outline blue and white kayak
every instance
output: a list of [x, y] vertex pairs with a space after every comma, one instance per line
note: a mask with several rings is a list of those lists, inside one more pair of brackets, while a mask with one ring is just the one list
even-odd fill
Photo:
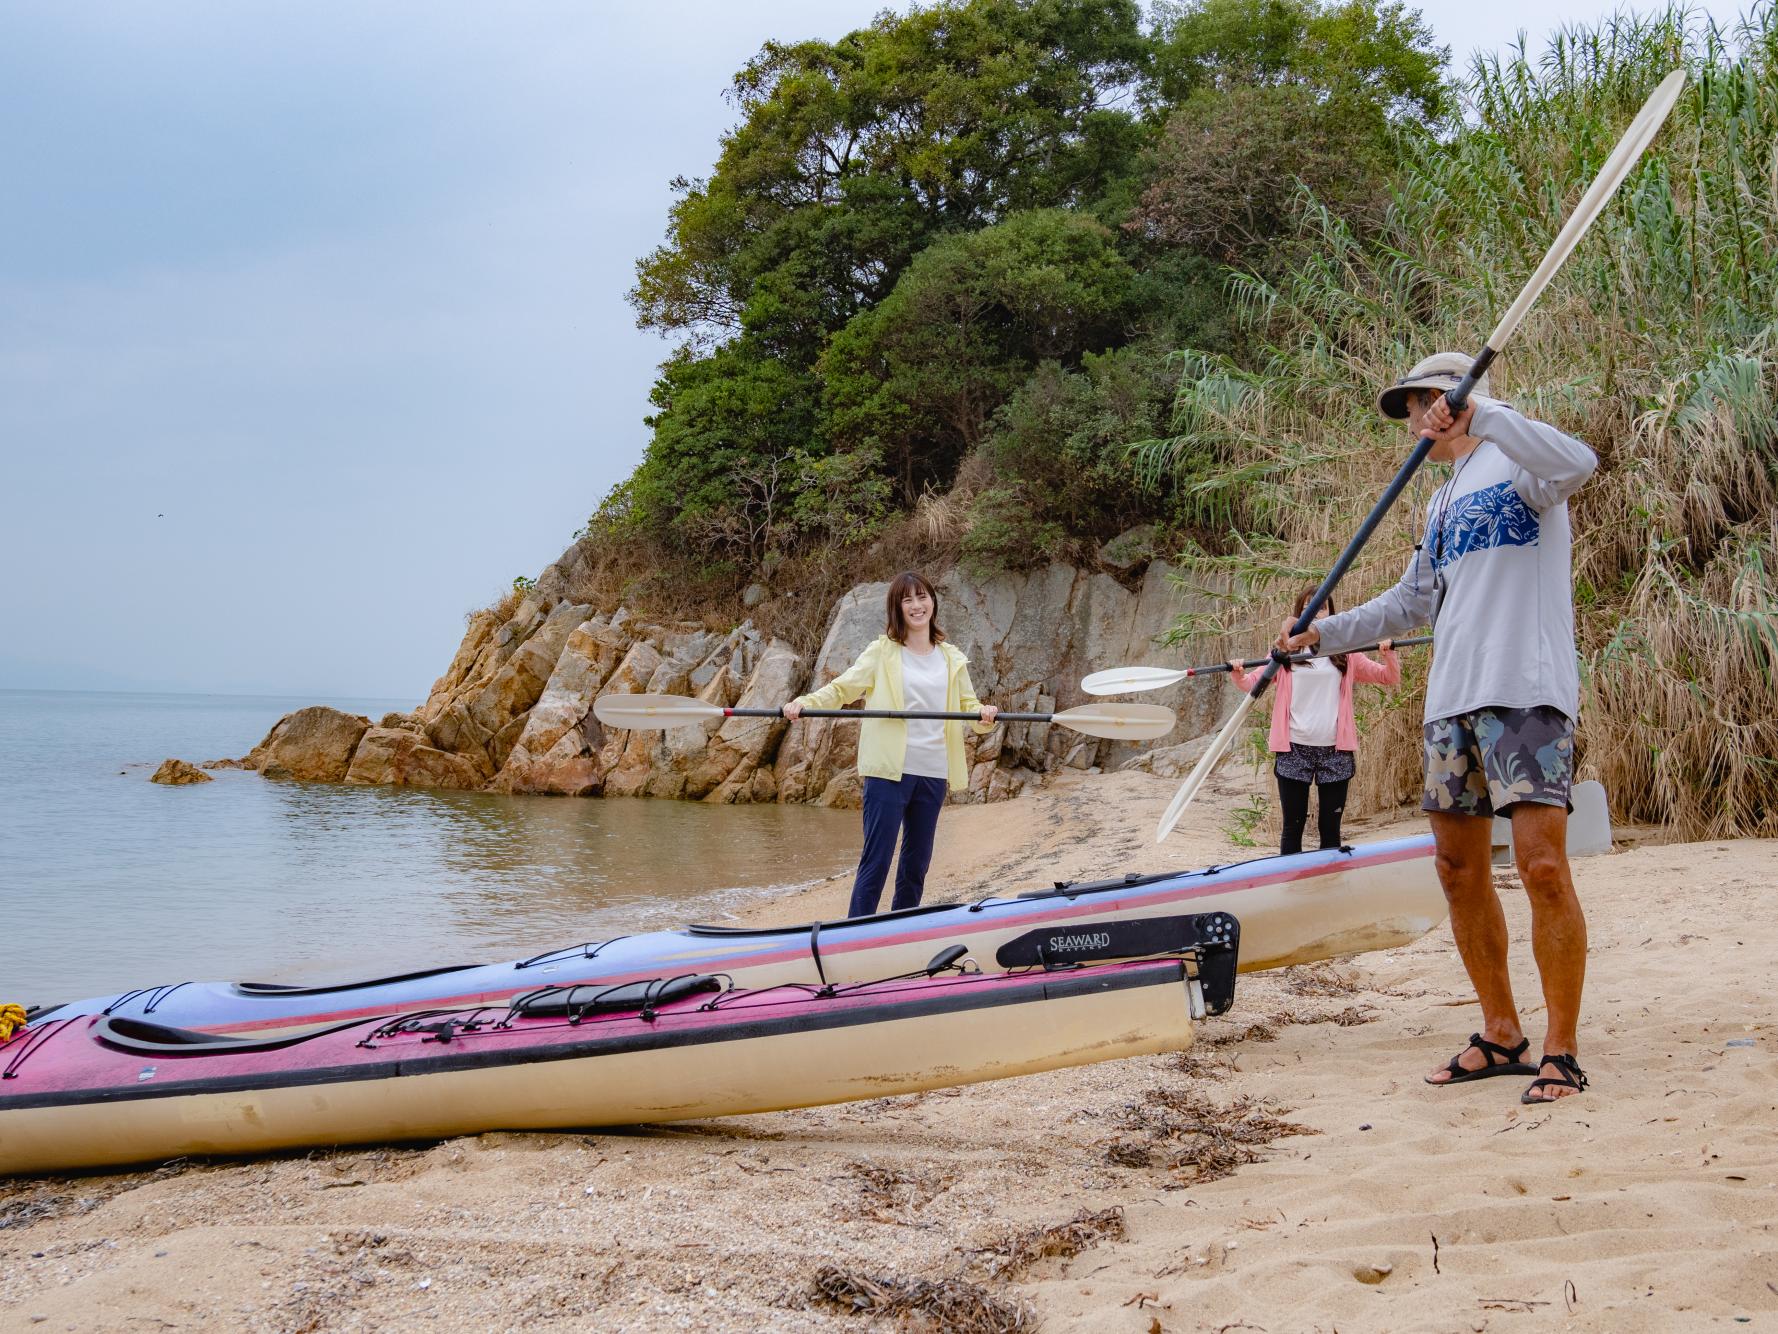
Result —
[[1160, 953], [1136, 947], [1123, 956], [1106, 930], [1109, 924], [1181, 914], [1229, 913], [1239, 924], [1242, 972], [1401, 946], [1441, 923], [1447, 910], [1434, 870], [1434, 842], [1425, 835], [1349, 848], [1270, 857], [1195, 870], [1072, 883], [966, 903], [938, 903], [874, 916], [767, 928], [700, 926], [581, 943], [507, 963], [454, 965], [362, 981], [302, 986], [271, 983], [177, 981], [32, 1010], [32, 1019], [95, 1014], [143, 1019], [174, 1027], [224, 1033], [273, 1033], [421, 1008], [457, 1008], [500, 1003], [533, 988], [588, 984], [609, 985], [682, 973], [723, 974], [739, 987], [858, 982], [915, 972], [939, 949], [961, 944], [986, 972], [1031, 962], [1034, 949], [1049, 963]]

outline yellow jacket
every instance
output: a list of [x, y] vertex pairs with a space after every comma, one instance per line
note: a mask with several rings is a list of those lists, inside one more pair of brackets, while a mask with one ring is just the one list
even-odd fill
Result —
[[[905, 710], [900, 644], [885, 634], [873, 641], [846, 671], [822, 688], [799, 697], [795, 702], [805, 708], [829, 709], [841, 707], [863, 696], [869, 709]], [[899, 781], [902, 777], [907, 745], [906, 721], [899, 719], [866, 719], [861, 721], [857, 763], [859, 775]], [[948, 666], [945, 712], [977, 712], [981, 706], [967, 670], [968, 658], [947, 641], [936, 646], [945, 655]], [[944, 725], [949, 787], [956, 792], [967, 788], [968, 780], [962, 722], [948, 721]], [[991, 731], [993, 726], [976, 722], [970, 726], [980, 735]]]

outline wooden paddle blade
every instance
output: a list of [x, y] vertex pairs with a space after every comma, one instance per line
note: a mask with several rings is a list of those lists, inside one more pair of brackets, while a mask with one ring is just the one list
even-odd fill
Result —
[[661, 694], [614, 694], [599, 697], [594, 704], [594, 716], [606, 727], [632, 730], [663, 729], [692, 724], [724, 716], [723, 710], [718, 706], [687, 697]]
[[1090, 736], [1129, 741], [1155, 739], [1166, 735], [1176, 727], [1176, 717], [1172, 710], [1162, 706], [1135, 704], [1087, 705], [1054, 714], [1051, 721]]
[[1138, 692], [1163, 688], [1187, 679], [1192, 674], [1188, 671], [1145, 666], [1133, 666], [1108, 669], [1093, 673], [1082, 679], [1081, 688], [1085, 693], [1100, 696]]
[[1172, 831], [1210, 773], [1227, 752], [1253, 704], [1255, 696], [1246, 694], [1211, 745], [1176, 793], [1163, 815], [1157, 829], [1156, 842], [1161, 844]]

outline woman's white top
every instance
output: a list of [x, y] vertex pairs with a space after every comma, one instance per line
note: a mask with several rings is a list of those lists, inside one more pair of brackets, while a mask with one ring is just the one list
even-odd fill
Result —
[[[946, 706], [948, 679], [948, 661], [936, 645], [925, 654], [918, 654], [903, 645], [901, 650], [904, 699], [907, 709], [918, 711], [943, 711]], [[942, 779], [948, 778], [948, 760], [942, 721], [909, 719], [907, 723], [907, 745], [903, 774]]]
[[1323, 747], [1334, 746], [1336, 739], [1341, 681], [1341, 673], [1331, 660], [1317, 658], [1295, 665], [1292, 671], [1292, 694], [1289, 719], [1291, 740], [1294, 744]]

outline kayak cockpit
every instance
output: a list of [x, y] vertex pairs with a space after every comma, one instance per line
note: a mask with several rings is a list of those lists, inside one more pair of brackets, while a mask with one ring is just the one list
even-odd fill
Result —
[[94, 1039], [114, 1048], [140, 1054], [161, 1056], [186, 1055], [237, 1054], [278, 1050], [344, 1029], [363, 1025], [367, 1021], [357, 1020], [307, 1030], [300, 1033], [261, 1037], [235, 1037], [209, 1032], [179, 1028], [130, 1017], [114, 1016], [102, 1019], [91, 1032]]
[[914, 907], [849, 918], [826, 920], [786, 926], [759, 927], [692, 924], [683, 929], [688, 934], [698, 936], [737, 937], [764, 937], [784, 935], [807, 935], [818, 927], [824, 930], [889, 921], [898, 921], [953, 909], [963, 906], [952, 902], [922, 904]]
[[234, 995], [247, 998], [279, 998], [320, 995], [368, 989], [445, 975], [485, 966], [480, 964], [463, 964], [436, 967], [377, 978], [344, 982], [315, 984], [306, 986], [255, 982], [238, 982], [231, 984], [230, 990]]

